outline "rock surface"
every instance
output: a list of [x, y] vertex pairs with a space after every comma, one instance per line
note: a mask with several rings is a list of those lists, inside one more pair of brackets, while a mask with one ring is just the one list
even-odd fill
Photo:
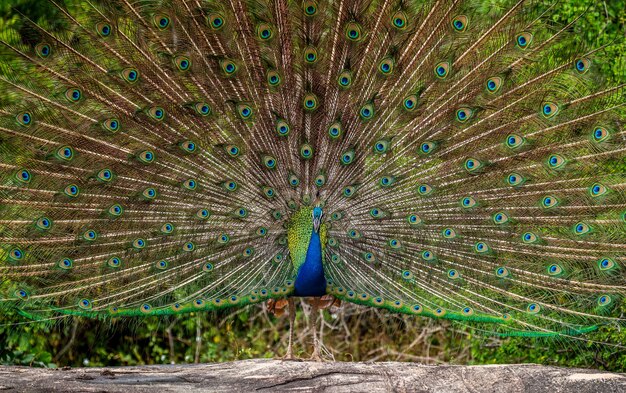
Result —
[[100, 368], [46, 369], [22, 367], [0, 367], [0, 391], [15, 392], [159, 392], [282, 392], [435, 392], [439, 393], [492, 392], [516, 393], [521, 392], [546, 392], [553, 393], [566, 392], [587, 393], [626, 392], [626, 375], [585, 369], [573, 369], [533, 365], [454, 366], [450, 365], [428, 366], [411, 363], [344, 363], [338, 362], [318, 363], [260, 359], [216, 364]]

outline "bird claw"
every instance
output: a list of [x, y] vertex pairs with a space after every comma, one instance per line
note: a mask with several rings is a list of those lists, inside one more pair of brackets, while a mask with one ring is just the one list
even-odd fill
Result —
[[284, 356], [280, 358], [280, 360], [285, 361], [301, 361], [303, 360], [299, 358], [294, 355], [293, 352], [289, 351], [284, 355]]
[[308, 360], [318, 362], [323, 362], [324, 360], [321, 356], [319, 352], [315, 351]]

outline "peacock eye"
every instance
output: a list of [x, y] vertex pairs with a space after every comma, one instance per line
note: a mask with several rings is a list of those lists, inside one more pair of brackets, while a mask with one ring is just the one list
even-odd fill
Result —
[[453, 28], [456, 32], [463, 32], [467, 29], [468, 25], [468, 18], [464, 15], [459, 15], [455, 17], [454, 17], [451, 23]]

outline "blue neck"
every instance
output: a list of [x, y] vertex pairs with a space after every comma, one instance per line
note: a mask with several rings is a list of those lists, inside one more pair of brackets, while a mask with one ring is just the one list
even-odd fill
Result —
[[313, 231], [310, 240], [306, 256], [305, 262], [300, 266], [295, 283], [295, 287], [294, 296], [307, 297], [317, 297], [325, 295], [326, 291], [326, 281], [323, 268], [321, 243], [319, 233]]

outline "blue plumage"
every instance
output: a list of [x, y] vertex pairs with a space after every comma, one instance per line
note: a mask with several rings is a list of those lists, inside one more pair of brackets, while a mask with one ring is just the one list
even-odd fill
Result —
[[325, 295], [326, 291], [326, 280], [324, 275], [324, 271], [322, 263], [322, 253], [320, 236], [318, 232], [312, 231], [305, 261], [299, 269], [295, 283], [295, 290], [294, 295], [302, 297], [321, 296]]

